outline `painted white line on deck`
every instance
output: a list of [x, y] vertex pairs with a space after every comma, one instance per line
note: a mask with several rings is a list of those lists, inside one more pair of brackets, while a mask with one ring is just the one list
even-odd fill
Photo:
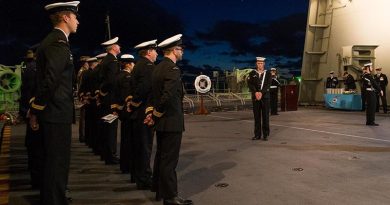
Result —
[[[319, 130], [303, 128], [299, 127], [290, 126], [274, 124], [273, 123], [269, 125], [290, 128], [295, 129], [308, 131], [322, 133], [336, 135], [362, 139], [377, 141], [386, 142], [390, 142], [390, 140], [381, 139], [366, 137], [354, 135], [347, 134], [341, 133], [331, 132]], [[251, 120], [242, 120], [235, 118], [226, 117], [213, 115], [208, 115], [208, 116], [217, 118], [233, 120], [237, 120], [247, 122], [253, 123], [255, 121]]]

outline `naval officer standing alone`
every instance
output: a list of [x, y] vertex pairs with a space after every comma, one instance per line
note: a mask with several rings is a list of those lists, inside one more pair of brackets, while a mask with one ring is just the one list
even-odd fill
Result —
[[383, 96], [383, 92], [380, 87], [376, 82], [371, 74], [372, 70], [372, 65], [373, 64], [369, 63], [364, 65], [363, 69], [362, 82], [362, 87], [364, 90], [366, 94], [366, 101], [367, 105], [366, 112], [366, 125], [369, 126], [377, 126], [380, 124], [375, 123], [375, 119], [376, 101], [376, 97], [377, 93]]
[[54, 3], [44, 7], [50, 13], [50, 19], [54, 28], [41, 43], [37, 51], [37, 65], [35, 97], [31, 99], [29, 114], [31, 127], [34, 131], [40, 129], [43, 137], [44, 166], [43, 175], [44, 176], [41, 191], [41, 204], [46, 205], [67, 205], [68, 201], [65, 195], [65, 191], [68, 179], [70, 158], [71, 136], [71, 124], [73, 120], [73, 78], [74, 70], [73, 59], [69, 44], [68, 37], [71, 33], [76, 33], [78, 26], [77, 14], [79, 1]]
[[261, 57], [256, 57], [256, 69], [249, 73], [248, 81], [248, 85], [249, 89], [252, 94], [253, 111], [254, 115], [255, 123], [254, 136], [251, 140], [260, 140], [263, 134], [263, 140], [267, 141], [270, 133], [269, 122], [270, 98], [270, 94], [271, 74], [264, 69], [265, 62], [265, 58]]

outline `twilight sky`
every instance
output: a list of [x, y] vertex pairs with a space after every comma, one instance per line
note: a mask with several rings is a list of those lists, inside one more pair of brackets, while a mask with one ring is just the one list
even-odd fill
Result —
[[[99, 44], [107, 39], [107, 33], [104, 19], [108, 11], [110, 15], [112, 37], [119, 36], [123, 52], [135, 54], [132, 47], [141, 42], [154, 39], [162, 40], [178, 33], [182, 33], [186, 47], [184, 55], [186, 64], [200, 68], [218, 68], [230, 70], [234, 68], [253, 67], [255, 55], [268, 57], [267, 66], [275, 66], [287, 72], [296, 72], [300, 70], [304, 41], [308, 4], [309, 0], [182, 0], [81, 0], [80, 9], [80, 24], [78, 32], [70, 37], [70, 41], [73, 53], [76, 57], [82, 55], [96, 55], [104, 51]], [[14, 0], [12, 1], [1, 1], [0, 24], [0, 64], [11, 65], [18, 64], [29, 47], [40, 42], [50, 30], [51, 26], [43, 9], [44, 5], [56, 1]]]

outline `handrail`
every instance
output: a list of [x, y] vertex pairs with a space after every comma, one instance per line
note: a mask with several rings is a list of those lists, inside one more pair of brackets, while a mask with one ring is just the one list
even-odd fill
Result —
[[192, 101], [189, 97], [185, 96], [183, 98], [183, 102], [187, 102], [188, 103], [191, 110], [194, 111], [194, 107], [195, 108], [193, 100]]
[[220, 100], [212, 94], [211, 93], [207, 93], [209, 94], [206, 96], [208, 96], [213, 100], [215, 101], [218, 107], [221, 107], [222, 105]]
[[245, 105], [245, 100], [243, 98], [236, 94], [231, 92], [230, 94], [235, 97], [239, 99], [240, 100], [242, 105]]

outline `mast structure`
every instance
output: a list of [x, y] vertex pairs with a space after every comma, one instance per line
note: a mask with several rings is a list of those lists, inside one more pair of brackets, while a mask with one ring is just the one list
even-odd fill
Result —
[[108, 39], [111, 39], [111, 34], [110, 23], [110, 19], [109, 12], [107, 12], [105, 22], [107, 26], [107, 33], [106, 33], [108, 36], [107, 35]]

